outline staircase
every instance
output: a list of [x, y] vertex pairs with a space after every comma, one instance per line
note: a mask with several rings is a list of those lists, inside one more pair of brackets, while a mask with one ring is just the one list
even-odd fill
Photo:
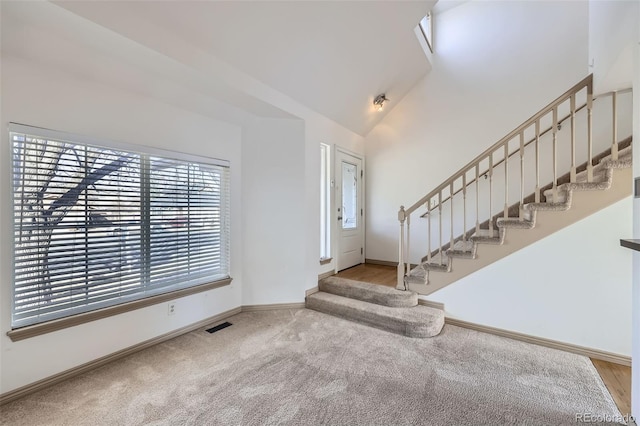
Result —
[[389, 287], [340, 278], [334, 276], [323, 279], [319, 283], [319, 292], [309, 295], [306, 301], [306, 307], [315, 310], [406, 336], [419, 338], [430, 337], [439, 334], [444, 325], [444, 312], [439, 309], [418, 305], [417, 293], [409, 291], [400, 291]]
[[[593, 82], [591, 74], [510, 133], [407, 209], [401, 206], [398, 216], [400, 227], [398, 278], [397, 289], [408, 290], [427, 295], [453, 282], [605, 207], [631, 194], [631, 102], [630, 89], [593, 96]], [[560, 176], [559, 170], [567, 172]]]
[[594, 96], [591, 74], [484, 152], [406, 210], [402, 205], [398, 214], [400, 224], [398, 282], [397, 289], [330, 276], [319, 282], [319, 291], [307, 297], [306, 307], [312, 309], [411, 337], [431, 337], [439, 334], [444, 324], [443, 310], [418, 305], [418, 294], [428, 295], [502, 258], [610, 205], [631, 195], [631, 121], [631, 89]]

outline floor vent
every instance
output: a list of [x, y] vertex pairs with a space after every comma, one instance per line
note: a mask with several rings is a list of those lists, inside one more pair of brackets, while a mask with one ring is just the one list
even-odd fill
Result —
[[209, 333], [214, 333], [218, 331], [228, 327], [232, 325], [232, 324], [228, 322], [225, 322], [211, 328], [205, 330]]

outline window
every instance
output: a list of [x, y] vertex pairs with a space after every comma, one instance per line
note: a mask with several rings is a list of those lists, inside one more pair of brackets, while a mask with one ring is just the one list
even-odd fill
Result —
[[229, 274], [229, 171], [227, 162], [156, 150], [87, 143], [74, 136], [32, 127], [10, 124], [13, 159], [14, 231], [14, 280], [12, 314], [12, 328], [18, 328], [228, 278]]
[[321, 215], [320, 246], [321, 263], [325, 263], [331, 259], [330, 242], [330, 170], [329, 166], [330, 162], [330, 146], [321, 143], [320, 148], [321, 173], [320, 176], [320, 207]]
[[419, 26], [422, 33], [430, 51], [432, 53], [434, 52], [433, 45], [433, 20], [431, 12], [430, 12], [420, 21]]
[[354, 164], [343, 161], [341, 162], [342, 170], [342, 229], [347, 230], [357, 229], [358, 223], [357, 225], [358, 196], [358, 167]]

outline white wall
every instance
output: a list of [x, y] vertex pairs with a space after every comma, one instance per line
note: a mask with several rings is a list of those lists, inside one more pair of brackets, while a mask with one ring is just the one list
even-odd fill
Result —
[[334, 188], [330, 188], [330, 209], [331, 241], [332, 261], [324, 265], [319, 265], [320, 253], [320, 144], [325, 143], [331, 147], [331, 161], [330, 168], [331, 180], [334, 175], [334, 148], [338, 146], [364, 156], [364, 138], [352, 132], [316, 113], [305, 108], [295, 108], [296, 113], [305, 119], [305, 149], [306, 154], [305, 177], [306, 185], [305, 197], [306, 237], [308, 253], [306, 267], [307, 276], [304, 288], [309, 289], [317, 286], [317, 279], [318, 275], [335, 269], [336, 265], [336, 212]]
[[[368, 227], [367, 232], [367, 258], [397, 261], [398, 223], [395, 216], [400, 205], [409, 206], [491, 145], [588, 74], [588, 56], [592, 53], [601, 72], [608, 75], [618, 58], [604, 55], [607, 47], [597, 43], [595, 36], [611, 26], [606, 19], [597, 19], [590, 43], [589, 2], [468, 2], [435, 16], [433, 69], [366, 138]], [[628, 355], [630, 351], [630, 295], [631, 255], [617, 246], [617, 238], [631, 231], [631, 200], [625, 200], [532, 246], [524, 249], [430, 296], [433, 300], [445, 302], [448, 314], [464, 320]], [[625, 35], [613, 39], [619, 47], [629, 42]], [[530, 267], [547, 262], [550, 266], [544, 270]], [[607, 332], [602, 323], [612, 327], [621, 332]], [[602, 12], [600, 5], [591, 9]], [[601, 312], [596, 322], [594, 312]]]
[[633, 65], [636, 36], [639, 24], [638, 19], [638, 11], [640, 3], [636, 1], [589, 1], [589, 62], [590, 70], [594, 75], [594, 93], [601, 93], [624, 88], [631, 87], [633, 80]]
[[268, 119], [256, 119], [254, 123], [243, 128], [242, 145], [242, 186], [243, 207], [242, 216], [243, 240], [243, 296], [242, 301], [244, 305], [296, 302], [304, 301], [304, 287], [307, 250], [305, 227], [305, 133], [304, 122], [300, 120]]
[[631, 251], [619, 246], [619, 237], [632, 234], [632, 198], [628, 197], [546, 238], [480, 270], [431, 295], [428, 299], [444, 303], [447, 316], [475, 323], [629, 356], [631, 355]]
[[[2, 55], [2, 106], [1, 127], [6, 130], [8, 122], [16, 122], [89, 136], [95, 138], [149, 146], [226, 159], [231, 162], [231, 218], [239, 218], [241, 210], [241, 128], [176, 108], [150, 99], [57, 71], [53, 68]], [[10, 180], [10, 155], [0, 155], [0, 197], [3, 201], [0, 205], [0, 240], [6, 242], [0, 246], [0, 357], [0, 394], [11, 390], [236, 307], [241, 304], [242, 268], [241, 258], [242, 230], [240, 220], [232, 220], [231, 271], [234, 281], [230, 286], [190, 296], [177, 300], [177, 313], [169, 318], [165, 303], [12, 343], [5, 333], [11, 329], [10, 311], [12, 278], [11, 255], [12, 215]], [[2, 131], [0, 151], [10, 153], [8, 132]]]
[[[369, 172], [367, 179], [367, 258], [393, 261], [397, 260], [397, 211], [400, 205], [408, 207], [468, 162], [585, 76], [587, 72], [587, 4], [582, 2], [469, 2], [434, 16], [434, 43], [437, 47], [432, 59], [433, 69], [366, 138], [366, 154]], [[546, 31], [539, 31], [542, 22]]]
[[[136, 43], [67, 13], [58, 16], [64, 23], [39, 18], [53, 12], [51, 3], [40, 3], [46, 10], [26, 8], [20, 16], [33, 26], [23, 34], [18, 23], [7, 44], [3, 38], [1, 120], [3, 126], [12, 121], [100, 138], [175, 150], [230, 160], [232, 169], [232, 275], [234, 280], [231, 286], [179, 299], [175, 316], [167, 317], [166, 303], [14, 343], [4, 335], [10, 328], [11, 247], [7, 243], [0, 246], [0, 333], [0, 394], [241, 305], [298, 302], [304, 301], [304, 290], [316, 286], [320, 265], [319, 216], [319, 143], [336, 144], [360, 153], [364, 151], [363, 138], [258, 81], [179, 40], [151, 40], [145, 45]], [[242, 111], [243, 103], [232, 106], [211, 97], [209, 91], [195, 93], [173, 83], [166, 85], [155, 77], [163, 72], [155, 68], [168, 64], [169, 75], [176, 60], [190, 71], [186, 74], [226, 84], [250, 105], [268, 105], [274, 108], [256, 108], [269, 116], [297, 116], [302, 120], [263, 120]], [[107, 54], [112, 43], [155, 59], [154, 66], [135, 68], [138, 63]], [[9, 161], [8, 155], [0, 155], [0, 199], [10, 200]], [[0, 205], [0, 240], [11, 241], [11, 204], [3, 201]], [[72, 33], [100, 34], [93, 40], [95, 51], [87, 48]], [[9, 153], [7, 134], [2, 134], [0, 150]], [[76, 52], [69, 56], [79, 68], [59, 59], [66, 52]], [[39, 63], [11, 56], [10, 52], [19, 52], [21, 57], [28, 55]], [[210, 117], [232, 117], [237, 126]], [[45, 56], [35, 40], [47, 40]], [[34, 39], [27, 36], [35, 31], [42, 38]], [[242, 250], [245, 239], [249, 248]], [[199, 103], [193, 106], [193, 95]]]

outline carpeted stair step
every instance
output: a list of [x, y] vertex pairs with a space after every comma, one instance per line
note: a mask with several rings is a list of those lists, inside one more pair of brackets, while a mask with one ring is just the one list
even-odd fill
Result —
[[512, 218], [510, 217], [506, 218], [502, 217], [497, 219], [496, 222], [498, 228], [515, 229], [531, 229], [535, 226], [535, 222], [528, 220], [522, 220], [518, 218]]
[[318, 311], [410, 337], [420, 338], [438, 336], [444, 325], [444, 311], [437, 309], [420, 305], [402, 308], [384, 306], [320, 291], [307, 297], [306, 307]]
[[500, 245], [502, 242], [502, 240], [499, 229], [495, 229], [491, 230], [487, 229], [479, 229], [479, 231], [470, 237], [470, 241], [475, 243], [496, 245]]
[[595, 157], [592, 161], [596, 163], [592, 169], [593, 180], [588, 182], [588, 172], [586, 163], [580, 166], [573, 182], [571, 181], [569, 172], [559, 178], [555, 200], [550, 185], [543, 187], [542, 202], [531, 202], [537, 198], [535, 193], [525, 197], [522, 207], [519, 202], [507, 208], [508, 217], [497, 215], [486, 221], [480, 226], [489, 226], [494, 223], [493, 230], [484, 228], [477, 231], [470, 230], [454, 241], [453, 248], [449, 248], [449, 243], [421, 259], [421, 263], [414, 267], [405, 277], [404, 284], [428, 285], [430, 272], [453, 272], [453, 259], [477, 259], [478, 244], [501, 245], [505, 243], [505, 235], [508, 229], [533, 229], [536, 224], [537, 211], [565, 211], [571, 209], [574, 191], [601, 191], [611, 188], [613, 177], [613, 169], [632, 168], [632, 148], [629, 139], [617, 146], [623, 147], [618, 153], [617, 159], [614, 160], [611, 154], [605, 155], [609, 150]]
[[[569, 184], [563, 184], [558, 187], [558, 192], [555, 203], [566, 203], [566, 198], [568, 193], [567, 189], [578, 190], [603, 190], [608, 188], [610, 183], [608, 173], [608, 169], [613, 168], [621, 168], [630, 167], [632, 162], [632, 147], [629, 146], [619, 151], [617, 160], [613, 160], [611, 155], [604, 157], [593, 168], [593, 179], [591, 183], [588, 182], [588, 174], [587, 170], [583, 170], [576, 175], [576, 179], [573, 185]], [[543, 192], [545, 199], [548, 203], [553, 203], [553, 190], [549, 189]], [[584, 185], [575, 185], [576, 184], [586, 184]]]
[[452, 258], [474, 259], [476, 255], [476, 245], [471, 241], [458, 241], [453, 244], [453, 249], [448, 249], [446, 252], [447, 257]]
[[449, 266], [452, 264], [448, 260], [443, 263], [439, 263], [436, 259], [432, 258], [431, 262], [427, 261], [423, 262], [415, 267], [406, 275], [405, 279], [407, 284], [424, 284], [428, 282], [428, 277], [429, 271], [449, 272]]
[[384, 286], [332, 276], [319, 281], [319, 290], [328, 293], [389, 307], [412, 307], [418, 305], [418, 297], [417, 293], [410, 291], [401, 291], [391, 287]]

